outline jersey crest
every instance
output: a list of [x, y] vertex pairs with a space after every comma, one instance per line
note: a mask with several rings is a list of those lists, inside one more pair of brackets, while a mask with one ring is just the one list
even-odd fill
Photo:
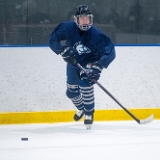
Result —
[[87, 47], [82, 44], [81, 45], [81, 41], [77, 42], [74, 44], [75, 51], [76, 50], [77, 51], [79, 55], [81, 55], [85, 53], [91, 53], [91, 50]]

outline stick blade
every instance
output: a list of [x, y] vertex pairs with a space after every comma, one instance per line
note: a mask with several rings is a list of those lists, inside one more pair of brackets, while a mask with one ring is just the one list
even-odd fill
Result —
[[153, 113], [152, 115], [147, 118], [143, 120], [140, 120], [140, 124], [147, 124], [153, 121], [154, 117]]

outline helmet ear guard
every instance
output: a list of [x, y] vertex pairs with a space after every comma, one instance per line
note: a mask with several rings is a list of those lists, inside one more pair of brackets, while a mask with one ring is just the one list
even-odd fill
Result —
[[[77, 6], [75, 15], [74, 16], [74, 21], [77, 25], [80, 30], [85, 31], [89, 30], [93, 24], [93, 15], [89, 9], [87, 5], [80, 5], [78, 6]], [[89, 24], [81, 25], [79, 23], [79, 17], [81, 17], [82, 16], [88, 16], [90, 19], [90, 23]]]

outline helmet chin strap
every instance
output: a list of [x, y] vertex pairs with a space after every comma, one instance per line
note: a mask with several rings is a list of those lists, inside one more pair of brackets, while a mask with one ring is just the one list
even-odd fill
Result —
[[89, 25], [77, 25], [79, 28], [80, 29], [83, 31], [86, 31], [90, 29], [92, 25], [88, 24]]

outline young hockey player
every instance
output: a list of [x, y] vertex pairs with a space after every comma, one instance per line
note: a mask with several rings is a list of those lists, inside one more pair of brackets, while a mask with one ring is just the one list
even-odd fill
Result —
[[[93, 122], [95, 106], [94, 99], [94, 90], [93, 86], [99, 78], [103, 68], [107, 68], [112, 61], [114, 60], [115, 56], [115, 50], [114, 45], [109, 37], [104, 34], [96, 28], [93, 24], [93, 16], [87, 5], [80, 5], [76, 8], [76, 12], [74, 16], [74, 21], [67, 21], [60, 24], [56, 27], [52, 33], [49, 38], [49, 46], [57, 55], [61, 55], [63, 59], [67, 62], [67, 81], [66, 79], [67, 85], [67, 89], [66, 94], [68, 98], [70, 98], [78, 110], [74, 117], [74, 121], [78, 121], [85, 115], [84, 125], [90, 126]], [[76, 59], [78, 63], [84, 67], [88, 73], [87, 75], [82, 71], [72, 62], [72, 58]], [[65, 45], [61, 45], [61, 40], [62, 41], [66, 40]]]

